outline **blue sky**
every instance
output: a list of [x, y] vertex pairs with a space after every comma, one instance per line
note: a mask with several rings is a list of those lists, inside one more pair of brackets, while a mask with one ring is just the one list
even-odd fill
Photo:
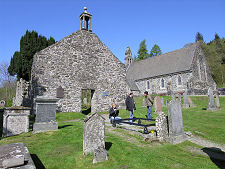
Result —
[[214, 38], [215, 31], [221, 37], [225, 37], [225, 0], [136, 0], [49, 0], [0, 0], [0, 62], [5, 61], [9, 62], [11, 57], [15, 51], [19, 49], [20, 40], [21, 36], [25, 34], [26, 30], [34, 30], [48, 38], [51, 36], [58, 41], [76, 31], [79, 30], [79, 16], [83, 11], [83, 7], [86, 6], [89, 12], [93, 15], [92, 20], [92, 29], [113, 53], [123, 62], [126, 47], [130, 46], [133, 54], [137, 55], [140, 42], [146, 38], [147, 48], [149, 51], [155, 43], [159, 45], [163, 53], [182, 48], [186, 43], [194, 42], [195, 38], [196, 32], [202, 33], [205, 41], [208, 42]]

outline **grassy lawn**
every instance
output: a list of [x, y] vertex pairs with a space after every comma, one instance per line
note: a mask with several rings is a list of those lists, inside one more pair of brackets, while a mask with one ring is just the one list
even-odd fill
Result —
[[[118, 136], [106, 132], [106, 146], [109, 156], [109, 160], [98, 164], [92, 164], [93, 155], [83, 156], [82, 152], [83, 128], [83, 119], [86, 117], [80, 113], [57, 113], [57, 120], [59, 124], [59, 130], [44, 133], [32, 134], [32, 132], [26, 133], [16, 136], [0, 139], [0, 145], [18, 142], [24, 142], [27, 146], [32, 156], [36, 155], [47, 169], [64, 169], [87, 168], [120, 168], [124, 169], [129, 168], [152, 168], [156, 169], [175, 168], [217, 168], [217, 165], [207, 156], [188, 151], [190, 147], [195, 148], [204, 148], [187, 141], [177, 145], [163, 144], [159, 146], [149, 147], [139, 147], [126, 141]], [[202, 109], [207, 108], [207, 97], [192, 97], [193, 102], [197, 105], [196, 107], [183, 110], [184, 127], [186, 131], [191, 131], [195, 134], [216, 142], [225, 144], [225, 111], [225, 98], [220, 98], [220, 102], [222, 105], [222, 110], [216, 112], [212, 112]], [[135, 112], [135, 117], [145, 117], [147, 109], [141, 106], [143, 98], [135, 98], [137, 105], [137, 109]], [[124, 117], [128, 117], [128, 112], [122, 109], [119, 116]], [[66, 120], [81, 119], [80, 121], [72, 122], [64, 122]], [[167, 112], [167, 108], [165, 106], [162, 111]], [[157, 117], [153, 114], [153, 118]], [[121, 129], [117, 129], [118, 133]], [[37, 168], [41, 168], [40, 164]], [[145, 146], [148, 143], [144, 143]]]

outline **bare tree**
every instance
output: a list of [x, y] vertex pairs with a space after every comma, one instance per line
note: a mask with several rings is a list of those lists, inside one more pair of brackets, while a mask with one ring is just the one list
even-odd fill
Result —
[[6, 99], [9, 98], [11, 98], [12, 95], [11, 90], [14, 86], [15, 88], [15, 77], [11, 76], [8, 72], [9, 63], [7, 62], [1, 62], [0, 65], [0, 87], [4, 88], [6, 93], [5, 94]]

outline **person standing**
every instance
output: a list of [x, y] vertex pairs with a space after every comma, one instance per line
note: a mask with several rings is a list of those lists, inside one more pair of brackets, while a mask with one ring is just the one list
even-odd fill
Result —
[[[134, 115], [135, 103], [133, 98], [134, 94], [131, 92], [128, 97], [127, 96], [125, 103], [126, 101], [126, 109], [128, 110], [129, 114], [129, 118], [132, 119], [133, 119]], [[129, 121], [132, 122], [132, 120]]]
[[147, 119], [150, 119], [148, 120], [152, 119], [152, 110], [153, 100], [151, 96], [147, 94], [149, 93], [146, 91], [144, 93], [146, 105], [147, 107]]

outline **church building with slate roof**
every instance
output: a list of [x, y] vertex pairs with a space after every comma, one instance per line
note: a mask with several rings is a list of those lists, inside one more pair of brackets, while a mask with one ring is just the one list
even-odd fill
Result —
[[[75, 32], [52, 45], [42, 50], [34, 55], [31, 74], [31, 95], [33, 100], [38, 97], [51, 98], [57, 97], [59, 99], [58, 104], [58, 111], [69, 112], [82, 112], [82, 91], [87, 89], [91, 90], [91, 112], [97, 112], [108, 111], [111, 106], [114, 102], [121, 107], [125, 105], [125, 98], [130, 91], [130, 89], [126, 81], [126, 75], [125, 66], [101, 41], [97, 35], [92, 32], [91, 26], [91, 14], [87, 12], [87, 8], [84, 8], [84, 12], [80, 16], [80, 31]], [[33, 105], [34, 110], [35, 112], [35, 105]]]
[[169, 93], [172, 91], [176, 93], [183, 93], [186, 89], [188, 92], [188, 94], [195, 95], [200, 95], [207, 94], [208, 88], [210, 87], [215, 90], [217, 86], [211, 75], [210, 70], [200, 44], [199, 42], [190, 45], [185, 47], [181, 49], [170, 52], [157, 56], [152, 57], [139, 61], [133, 61], [131, 51], [129, 47], [127, 49], [125, 53], [125, 57], [126, 75], [127, 81], [131, 89], [136, 95], [143, 94], [144, 91], [147, 91], [152, 94], [159, 94], [164, 95]]

